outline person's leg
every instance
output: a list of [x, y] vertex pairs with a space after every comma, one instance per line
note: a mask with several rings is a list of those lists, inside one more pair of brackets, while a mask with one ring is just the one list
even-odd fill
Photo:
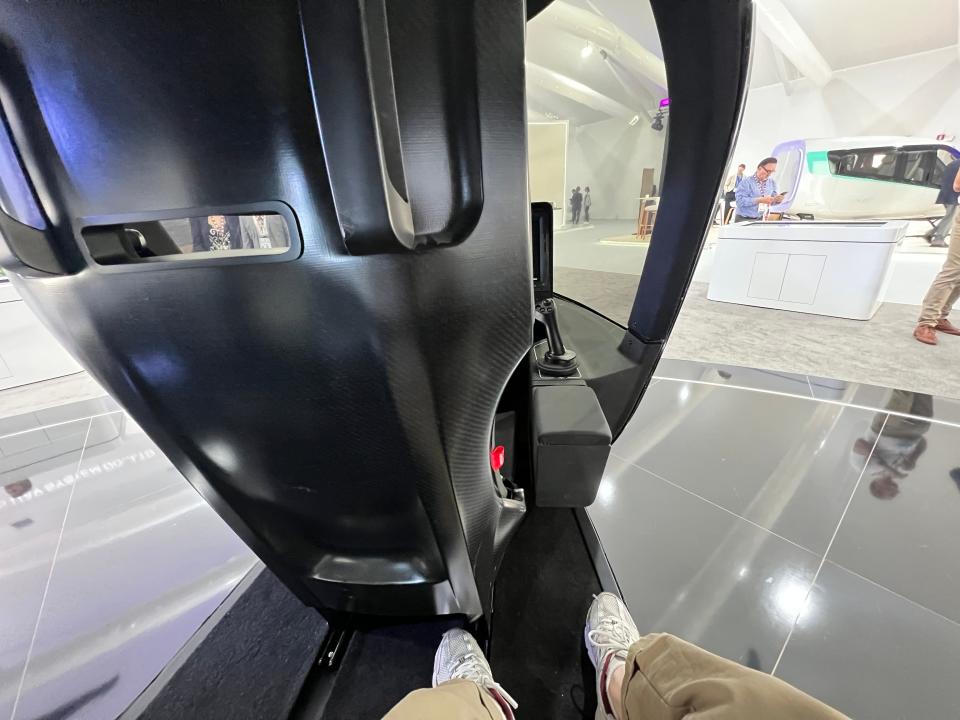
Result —
[[[951, 238], [944, 270], [949, 262], [955, 268], [953, 286], [942, 306], [937, 329], [954, 334], [956, 334], [956, 329], [946, 320], [960, 296], [960, 229], [960, 215], [956, 212], [958, 206], [951, 206], [954, 212], [951, 234]], [[953, 242], [953, 237], [957, 237], [957, 242]]]
[[[945, 215], [932, 223], [931, 228], [922, 235], [928, 242], [932, 241], [935, 234], [944, 221]], [[946, 212], [948, 206], [944, 206]]]
[[[946, 259], [942, 268], [929, 289], [923, 301], [917, 328], [914, 333], [918, 340], [932, 344], [937, 343], [933, 330], [949, 314], [953, 304], [960, 296], [960, 241], [950, 243]], [[960, 233], [956, 229], [960, 214], [957, 214], [954, 221], [954, 234], [960, 240]]]
[[730, 720], [745, 718], [776, 718], [780, 720], [842, 720], [844, 715], [771, 675], [747, 668], [737, 663], [717, 656], [668, 634], [646, 635], [631, 646], [626, 663], [621, 691], [623, 714], [618, 720], [633, 720], [680, 719], [689, 715], [704, 720]]
[[598, 669], [598, 719], [629, 720], [679, 720], [690, 717], [699, 720], [728, 720], [754, 718], [775, 718], [782, 720], [843, 720], [843, 715], [780, 680], [714, 655], [670, 635], [656, 634], [641, 637], [622, 602], [611, 593], [602, 593], [594, 602], [588, 614], [586, 633], [587, 650]]
[[[941, 310], [940, 322], [943, 323], [948, 317], [958, 299], [960, 299], [960, 282], [957, 282], [950, 293]], [[938, 322], [937, 329], [941, 329]]]
[[453, 680], [434, 688], [417, 690], [410, 693], [384, 716], [384, 720], [502, 720], [505, 716], [493, 698], [484, 690], [475, 683], [468, 680]]
[[944, 205], [945, 213], [931, 232], [927, 236], [930, 241], [932, 246], [945, 246], [945, 236], [950, 232], [958, 207], [957, 205]]
[[387, 713], [383, 720], [514, 720], [512, 710], [517, 707], [516, 703], [493, 678], [491, 669], [476, 640], [466, 631], [457, 629], [445, 632], [436, 654], [433, 677], [433, 688], [413, 691]]

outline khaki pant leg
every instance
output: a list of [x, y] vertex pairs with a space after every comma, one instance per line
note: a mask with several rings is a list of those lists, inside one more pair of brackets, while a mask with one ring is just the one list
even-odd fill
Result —
[[434, 688], [417, 690], [410, 693], [387, 713], [383, 720], [503, 720], [503, 714], [498, 704], [491, 695], [469, 680], [451, 680]]
[[955, 304], [960, 297], [960, 283], [959, 281], [948, 297], [941, 310], [941, 319], [946, 319], [949, 315]]
[[939, 320], [948, 316], [954, 302], [960, 297], [960, 241], [960, 211], [955, 216], [953, 224], [953, 240], [950, 244], [947, 253], [947, 258], [940, 272], [933, 282], [924, 299], [920, 316], [918, 322], [922, 325], [935, 326]]
[[622, 697], [626, 720], [843, 720], [845, 716], [778, 679], [714, 655], [694, 645], [667, 634], [654, 634], [643, 637], [630, 648], [626, 664]]

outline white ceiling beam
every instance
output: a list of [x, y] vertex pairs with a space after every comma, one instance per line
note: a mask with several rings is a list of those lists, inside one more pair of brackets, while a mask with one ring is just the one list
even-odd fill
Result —
[[531, 62], [526, 61], [526, 77], [529, 82], [538, 87], [549, 91], [611, 116], [631, 120], [638, 112], [580, 82], [562, 74]]
[[781, 0], [756, 0], [758, 28], [770, 39], [775, 49], [780, 51], [801, 74], [819, 87], [826, 85], [834, 77], [832, 68]]
[[614, 23], [593, 12], [572, 5], [562, 0], [555, 0], [532, 22], [548, 24], [591, 43], [613, 55], [630, 71], [648, 79], [661, 90], [666, 92], [667, 82], [664, 62], [634, 39], [620, 30]]
[[775, 47], [771, 43], [770, 46], [774, 61], [776, 73], [779, 81], [782, 85], [786, 95], [790, 96], [792, 93], [791, 79], [787, 65], [787, 62], [782, 53]]
[[658, 99], [653, 97], [645, 88], [640, 87], [633, 76], [625, 73], [618, 60], [601, 49], [601, 58], [611, 73], [627, 94], [634, 98], [644, 108], [642, 112], [649, 120], [653, 119], [654, 112], [651, 108], [657, 107]]
[[[556, 121], [561, 119], [576, 122], [581, 120], [580, 112], [586, 112], [593, 115], [594, 111], [548, 90], [528, 82], [526, 89], [527, 108], [542, 114], [549, 120]], [[571, 105], [577, 106], [571, 111]]]

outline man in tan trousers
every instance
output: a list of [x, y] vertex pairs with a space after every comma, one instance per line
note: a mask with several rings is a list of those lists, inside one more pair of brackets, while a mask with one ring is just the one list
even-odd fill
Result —
[[[668, 634], [654, 634], [641, 637], [624, 604], [612, 593], [602, 593], [595, 599], [588, 612], [584, 636], [588, 652], [597, 672], [598, 720], [844, 720], [843, 715], [780, 680], [716, 656]], [[478, 644], [466, 630], [450, 630], [444, 636], [435, 658], [433, 688], [413, 691], [386, 715], [386, 720], [513, 720], [516, 703], [496, 681]], [[534, 707], [528, 717], [538, 717]]]
[[[960, 335], [960, 329], [952, 324], [947, 318], [955, 302], [960, 296], [960, 211], [954, 217], [951, 238], [947, 253], [947, 258], [941, 270], [925, 296], [917, 326], [913, 336], [922, 343], [933, 345], [938, 344], [937, 331], [953, 335]], [[960, 190], [960, 170], [954, 173], [952, 189], [954, 202]], [[952, 163], [948, 168], [960, 167], [957, 163]]]

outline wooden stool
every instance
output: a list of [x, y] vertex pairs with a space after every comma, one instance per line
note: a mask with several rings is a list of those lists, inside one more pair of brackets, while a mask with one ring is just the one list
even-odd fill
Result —
[[641, 211], [639, 227], [638, 228], [638, 239], [641, 239], [647, 236], [652, 236], [658, 208], [656, 206], [649, 209], [645, 208]]

